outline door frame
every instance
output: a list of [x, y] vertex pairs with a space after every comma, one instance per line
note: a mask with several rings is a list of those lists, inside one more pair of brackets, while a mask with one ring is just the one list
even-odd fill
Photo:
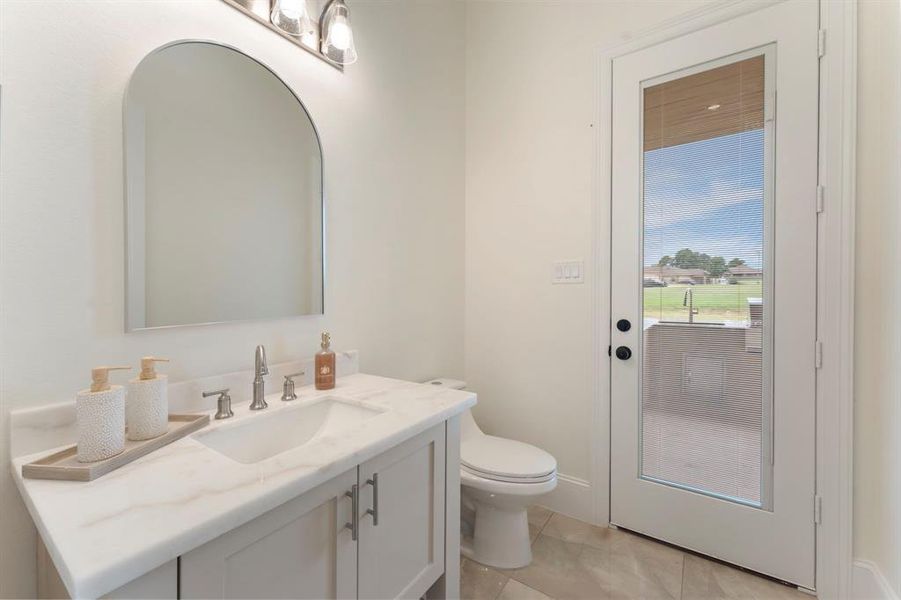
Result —
[[[852, 517], [854, 241], [856, 138], [857, 0], [838, 2], [820, 0], [820, 32], [826, 31], [825, 50], [820, 60], [819, 137], [818, 182], [823, 189], [823, 209], [818, 218], [817, 279], [817, 333], [821, 362], [816, 374], [816, 489], [818, 507], [811, 506], [811, 520], [816, 512], [821, 516], [816, 531], [816, 586], [819, 599], [850, 598], [852, 565]], [[598, 84], [596, 89], [597, 129], [595, 157], [592, 247], [595, 276], [591, 278], [593, 346], [593, 430], [600, 434], [591, 436], [591, 485], [595, 523], [609, 525], [610, 505], [610, 336], [611, 250], [612, 62], [617, 57], [777, 4], [780, 0], [723, 0], [635, 34], [626, 42], [598, 50]], [[818, 202], [812, 189], [811, 210], [815, 210]], [[812, 362], [819, 350], [811, 348]]]

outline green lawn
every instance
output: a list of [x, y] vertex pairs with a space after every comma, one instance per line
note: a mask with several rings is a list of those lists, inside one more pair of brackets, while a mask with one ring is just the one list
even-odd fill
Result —
[[644, 288], [644, 317], [665, 320], [688, 321], [688, 309], [682, 305], [686, 289], [691, 288], [693, 292], [694, 307], [699, 311], [694, 321], [748, 321], [747, 297], [762, 297], [762, 283], [758, 280], [745, 282], [735, 285], [722, 284], [700, 285], [672, 285], [660, 288]]

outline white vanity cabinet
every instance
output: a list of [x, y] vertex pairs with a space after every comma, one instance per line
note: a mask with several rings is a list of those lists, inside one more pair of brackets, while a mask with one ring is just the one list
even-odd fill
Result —
[[[180, 557], [179, 598], [373, 598], [421, 598], [445, 571], [445, 423], [440, 424], [304, 494]], [[357, 495], [356, 537], [353, 531], [354, 485]]]
[[[13, 459], [13, 476], [40, 533], [37, 561], [38, 596], [118, 599], [239, 598], [455, 599], [460, 593], [460, 442], [462, 413], [477, 401], [472, 393], [353, 372], [340, 377], [336, 393], [305, 390], [303, 402], [272, 402], [266, 412], [250, 411], [248, 406], [234, 407], [234, 420], [212, 423], [208, 430], [180, 440], [109, 475], [88, 483], [40, 481], [24, 477], [22, 467], [43, 453], [26, 454]], [[32, 412], [14, 417], [18, 438], [26, 439], [38, 428]], [[42, 427], [51, 428], [62, 417], [55, 407], [42, 416]], [[195, 394], [198, 387], [192, 382], [185, 393]], [[74, 404], [66, 412], [74, 422]]]

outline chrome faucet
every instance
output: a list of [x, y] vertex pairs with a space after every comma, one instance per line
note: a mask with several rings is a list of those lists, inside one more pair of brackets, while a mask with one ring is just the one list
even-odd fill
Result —
[[205, 398], [215, 395], [219, 395], [218, 402], [218, 409], [214, 417], [216, 420], [220, 420], [230, 418], [234, 416], [234, 414], [231, 408], [231, 399], [228, 388], [223, 388], [225, 389], [203, 392], [202, 395]]
[[691, 324], [694, 322], [694, 316], [698, 314], [699, 310], [694, 308], [693, 301], [693, 291], [690, 286], [685, 292], [683, 298], [683, 306], [689, 308], [688, 315], [688, 323]]
[[283, 393], [281, 400], [284, 401], [292, 401], [297, 399], [298, 397], [295, 390], [295, 386], [294, 377], [305, 375], [304, 371], [298, 372], [284, 376]]
[[263, 376], [269, 374], [264, 345], [257, 345], [255, 355], [255, 377], [253, 381], [253, 399], [249, 410], [260, 410], [269, 407], [264, 398], [265, 392], [265, 383]]

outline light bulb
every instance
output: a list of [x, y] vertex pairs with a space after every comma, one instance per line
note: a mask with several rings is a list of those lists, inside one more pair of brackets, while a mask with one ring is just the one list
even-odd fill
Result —
[[296, 19], [304, 12], [305, 6], [302, 5], [303, 0], [281, 0], [280, 5], [280, 10], [285, 17], [292, 19]]
[[354, 63], [357, 58], [350, 21], [348, 8], [343, 0], [332, 0], [326, 9], [322, 21], [322, 32], [321, 51], [327, 58], [336, 63], [344, 65]]
[[330, 32], [330, 41], [333, 46], [339, 50], [343, 51], [348, 49], [352, 40], [350, 28], [342, 16], [332, 24]]
[[307, 11], [306, 0], [275, 0], [270, 16], [271, 22], [279, 29], [293, 36], [301, 36], [308, 35], [315, 32], [315, 29]]

